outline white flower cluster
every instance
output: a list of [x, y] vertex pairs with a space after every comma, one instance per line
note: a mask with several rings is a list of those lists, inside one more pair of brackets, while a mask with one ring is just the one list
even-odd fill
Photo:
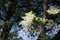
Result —
[[20, 26], [21, 24], [24, 29], [28, 29], [31, 25], [33, 23], [33, 19], [35, 16], [31, 10], [29, 13], [25, 13], [26, 16], [21, 18], [25, 19], [20, 23], [19, 24]]
[[55, 14], [59, 13], [60, 9], [57, 8], [53, 6], [52, 6], [46, 11], [50, 14]]

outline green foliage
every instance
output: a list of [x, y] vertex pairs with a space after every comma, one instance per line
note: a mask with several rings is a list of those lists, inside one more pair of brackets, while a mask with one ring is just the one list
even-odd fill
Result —
[[56, 14], [59, 19], [60, 17], [60, 12], [57, 14]]
[[36, 40], [48, 40], [48, 36], [44, 36], [46, 37], [41, 37]]
[[37, 17], [36, 18], [35, 16], [34, 21], [36, 21], [40, 23], [45, 24], [46, 20], [45, 18]]

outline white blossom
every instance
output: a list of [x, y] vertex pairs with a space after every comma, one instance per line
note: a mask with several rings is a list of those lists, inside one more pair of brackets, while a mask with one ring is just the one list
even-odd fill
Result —
[[60, 9], [57, 8], [53, 6], [52, 6], [46, 11], [50, 14], [55, 14], [59, 13]]
[[33, 23], [33, 19], [35, 16], [32, 11], [29, 12], [24, 14], [27, 16], [21, 18], [25, 19], [20, 23], [19, 24], [20, 26], [21, 24], [24, 29], [28, 29], [31, 25]]

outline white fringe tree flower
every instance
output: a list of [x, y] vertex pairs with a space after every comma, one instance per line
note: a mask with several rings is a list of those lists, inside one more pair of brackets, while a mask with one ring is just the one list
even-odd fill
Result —
[[50, 14], [55, 14], [59, 13], [60, 9], [57, 8], [53, 6], [49, 6], [51, 7], [46, 11]]
[[27, 15], [21, 18], [25, 19], [23, 21], [18, 24], [23, 26], [22, 27], [26, 30], [30, 27], [33, 22], [33, 20], [35, 16], [32, 11], [29, 12], [24, 14]]

